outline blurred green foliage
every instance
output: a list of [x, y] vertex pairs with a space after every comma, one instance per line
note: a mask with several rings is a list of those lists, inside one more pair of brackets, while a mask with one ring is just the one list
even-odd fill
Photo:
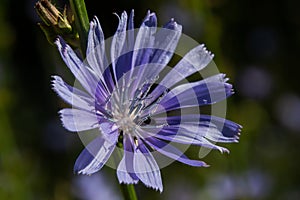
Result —
[[[117, 18], [111, 13], [135, 10], [135, 20], [137, 28], [148, 9], [157, 13], [160, 26], [173, 17], [183, 26], [183, 32], [200, 43], [205, 43], [208, 49], [216, 55], [214, 60], [220, 71], [227, 74], [236, 89], [236, 94], [228, 100], [228, 118], [243, 125], [243, 130], [239, 144], [225, 144], [232, 152], [226, 156], [214, 151], [202, 159], [212, 166], [208, 168], [193, 168], [176, 162], [161, 170], [165, 189], [162, 194], [146, 188], [141, 184], [136, 186], [140, 199], [260, 199], [300, 199], [299, 149], [300, 145], [299, 111], [300, 107], [298, 54], [300, 53], [300, 14], [298, 10], [300, 3], [294, 0], [282, 1], [213, 0], [111, 1], [104, 5], [99, 6], [99, 2], [86, 0], [86, 4], [90, 20], [95, 14], [99, 18], [106, 37], [112, 36], [117, 26]], [[66, 132], [60, 124], [57, 111], [66, 105], [56, 97], [50, 86], [51, 75], [62, 74], [71, 82], [72, 77], [61, 60], [55, 47], [50, 45], [37, 25], [39, 20], [34, 10], [34, 1], [19, 0], [17, 7], [14, 1], [5, 0], [0, 2], [0, 199], [52, 199], [56, 200], [77, 199], [103, 199], [103, 189], [109, 187], [111, 182], [116, 182], [115, 171], [107, 168], [98, 173], [106, 178], [107, 184], [94, 188], [92, 176], [80, 185], [81, 177], [72, 173], [72, 165], [83, 147], [77, 135]], [[199, 148], [190, 148], [188, 152], [189, 157], [197, 158]], [[81, 196], [90, 192], [89, 187], [97, 197], [92, 198]], [[119, 194], [117, 184], [111, 184], [115, 195]], [[60, 1], [55, 4], [63, 10], [65, 2]]]

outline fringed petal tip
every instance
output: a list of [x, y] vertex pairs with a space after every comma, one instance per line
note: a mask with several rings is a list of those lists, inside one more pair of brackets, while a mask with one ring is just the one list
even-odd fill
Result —
[[90, 175], [93, 173], [87, 173], [82, 171], [82, 170], [75, 168], [75, 167], [74, 165], [73, 172], [74, 174], [79, 175]]
[[73, 168], [73, 174], [77, 175], [81, 175], [90, 176], [99, 171], [100, 170], [87, 171], [89, 170], [78, 168], [80, 167], [76, 166], [76, 163]]
[[119, 183], [120, 184], [137, 184], [139, 181], [139, 179], [135, 178], [132, 177], [128, 172], [124, 171], [118, 169], [117, 171], [117, 175]]
[[56, 85], [58, 84], [59, 80], [60, 77], [55, 75], [52, 75], [51, 78], [51, 85], [53, 90], [56, 91]]
[[[127, 19], [127, 12], [125, 11], [123, 11], [121, 15], [121, 17], [117, 14], [119, 13], [113, 12], [113, 15], [117, 16], [117, 17], [119, 20], [120, 21], [123, 19]], [[126, 20], [125, 23], [127, 23]]]
[[58, 112], [60, 116], [61, 121], [63, 125], [63, 127], [72, 132], [76, 132], [90, 130], [98, 127], [99, 125], [97, 116], [93, 113], [83, 110], [80, 109], [66, 108], [64, 109], [63, 109]]
[[154, 15], [156, 14], [153, 12], [150, 11], [152, 10], [147, 10], [147, 12], [145, 18], [146, 19]]
[[192, 160], [195, 164], [196, 162], [199, 164], [195, 165], [191, 165], [187, 164], [190, 166], [197, 167], [210, 167], [210, 165], [209, 165], [203, 161], [199, 160]]
[[220, 73], [220, 81], [225, 83], [229, 81], [230, 79], [230, 78], [225, 76], [228, 76], [224, 73]]
[[[93, 34], [93, 33], [97, 35], [98, 36], [100, 31], [101, 33], [102, 31], [101, 26], [99, 21], [97, 17], [98, 16], [94, 16], [92, 21], [90, 23], [90, 27], [89, 34]], [[89, 39], [89, 40], [93, 40], [91, 39], [93, 38]]]
[[62, 57], [65, 58], [67, 53], [74, 50], [72, 50], [72, 49], [65, 41], [61, 36], [58, 36], [54, 43], [57, 47]]
[[230, 152], [227, 148], [220, 146], [217, 145], [210, 142], [207, 144], [199, 145], [209, 149], [217, 150], [222, 154], [226, 153], [229, 154]]
[[159, 191], [161, 194], [163, 191], [163, 185], [162, 184], [156, 185], [146, 184], [148, 183], [143, 182], [146, 187], [153, 189], [156, 191]]
[[157, 25], [157, 18], [155, 13], [154, 12], [150, 12], [150, 10], [148, 10], [147, 14], [143, 21], [141, 26], [154, 27], [158, 26]]
[[54, 75], [50, 77], [52, 78], [51, 81], [51, 88], [57, 95], [63, 99], [63, 101], [69, 104], [70, 103], [69, 100], [70, 100], [68, 96], [65, 96], [61, 94], [66, 94], [64, 89], [65, 87], [64, 82], [61, 77]]
[[73, 168], [73, 173], [76, 175], [83, 175], [90, 176], [98, 171], [99, 170], [95, 171], [90, 171], [83, 169], [82, 169], [77, 166], [76, 167], [76, 163]]
[[119, 184], [128, 184], [126, 185], [131, 184], [138, 184], [139, 182], [140, 181], [136, 180], [133, 182], [119, 181]]
[[54, 42], [54, 43], [57, 47], [59, 51], [61, 51], [66, 48], [67, 45], [64, 39], [60, 36], [58, 36]]
[[206, 164], [206, 165], [202, 167], [210, 167], [210, 165]]
[[163, 186], [156, 187], [148, 186], [146, 184], [146, 186], [155, 190], [155, 191], [159, 191], [161, 194], [163, 191]]
[[237, 134], [238, 135], [240, 136], [242, 131], [242, 127], [243, 128], [240, 124], [239, 127]]
[[58, 111], [58, 113], [62, 126], [67, 130], [71, 132], [78, 132], [75, 126], [74, 127], [74, 123], [73, 121], [73, 125], [69, 125], [69, 123], [65, 116], [63, 115], [65, 114], [64, 111], [66, 109], [61, 109], [63, 110]]
[[59, 47], [61, 46], [60, 42], [61, 44], [60, 40], [62, 39], [61, 36], [59, 36], [55, 39], [54, 44]]
[[163, 28], [169, 29], [171, 30], [180, 31], [181, 33], [182, 29], [182, 25], [178, 24], [175, 20], [174, 18], [171, 18], [168, 23], [163, 26]]
[[222, 131], [224, 136], [231, 138], [234, 138], [238, 143], [239, 137], [241, 135], [242, 129], [243, 127], [240, 125], [236, 123], [229, 120], [226, 120], [224, 126], [223, 131]]
[[209, 59], [212, 60], [214, 58], [214, 54], [210, 51], [208, 51], [206, 46], [204, 45], [206, 44], [202, 44], [199, 46], [202, 46], [202, 50]]
[[52, 77], [51, 82], [61, 79], [62, 78], [57, 75], [53, 75], [52, 74], [51, 79]]
[[221, 153], [221, 154], [225, 153], [229, 154], [230, 152], [227, 148], [221, 147], [218, 148], [218, 149]]
[[100, 24], [98, 19], [97, 16], [93, 16], [93, 19], [90, 23], [90, 29], [92, 30], [94, 27], [99, 25]]
[[234, 137], [235, 139], [234, 143], [239, 143], [240, 136], [242, 131], [242, 126], [238, 124], [237, 125], [238, 127], [236, 129], [236, 133]]
[[[156, 190], [154, 191], [159, 191], [161, 194], [163, 191], [163, 186], [162, 185], [158, 186], [154, 186], [150, 185], [144, 183], [145, 186], [149, 188]], [[137, 180], [133, 182], [128, 182], [128, 183], [123, 181], [119, 181], [119, 184], [135, 184], [139, 183], [139, 180]]]
[[234, 89], [233, 88], [232, 84], [228, 83], [224, 83], [225, 89], [226, 97], [229, 97], [235, 93]]
[[63, 85], [64, 83], [63, 79], [59, 76], [57, 75], [52, 75], [51, 78], [51, 86], [53, 86], [52, 90], [53, 89], [55, 90], [58, 88], [55, 88], [59, 85]]
[[62, 100], [68, 104], [70, 104], [70, 99], [68, 95], [66, 95], [66, 93], [65, 89], [66, 85], [64, 85], [64, 81], [63, 80], [60, 76], [54, 75], [50, 77], [52, 78], [51, 81], [51, 88]]

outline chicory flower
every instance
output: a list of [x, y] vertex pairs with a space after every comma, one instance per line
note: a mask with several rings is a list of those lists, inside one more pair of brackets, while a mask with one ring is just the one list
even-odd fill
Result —
[[[186, 78], [204, 68], [212, 61], [213, 55], [202, 45], [197, 46], [191, 50], [164, 76], [160, 75], [168, 64], [173, 55], [178, 42], [182, 33], [182, 27], [172, 19], [160, 29], [157, 26], [157, 19], [155, 13], [148, 12], [138, 31], [134, 31], [133, 10], [129, 17], [124, 11], [119, 19], [119, 24], [116, 32], [112, 39], [109, 47], [105, 46], [104, 36], [99, 22], [96, 16], [90, 24], [87, 47], [86, 60], [82, 60], [61, 37], [55, 42], [64, 61], [75, 77], [81, 85], [83, 89], [71, 86], [66, 83], [58, 76], [53, 76], [53, 88], [60, 97], [73, 107], [63, 109], [59, 112], [64, 127], [68, 130], [74, 132], [97, 129], [101, 134], [88, 144], [76, 160], [74, 171], [79, 174], [92, 174], [100, 170], [110, 157], [115, 149], [121, 147], [123, 151], [123, 156], [117, 167], [117, 176], [120, 183], [135, 184], [141, 181], [147, 186], [163, 192], [163, 185], [159, 167], [151, 152], [156, 151], [166, 156], [185, 164], [197, 167], [208, 166], [205, 162], [190, 159], [171, 143], [190, 144], [227, 152], [228, 150], [213, 143], [220, 142], [238, 142], [241, 126], [231, 121], [219, 117], [202, 114], [195, 112], [177, 112], [185, 109], [214, 104], [225, 99], [233, 94], [232, 86], [224, 74], [217, 74], [202, 80], [186, 83], [180, 83]], [[106, 52], [106, 48], [110, 48], [110, 52]]]

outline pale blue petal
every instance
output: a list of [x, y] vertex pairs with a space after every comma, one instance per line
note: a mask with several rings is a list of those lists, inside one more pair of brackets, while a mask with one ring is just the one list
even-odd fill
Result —
[[217, 102], [221, 101], [225, 99], [233, 94], [232, 85], [228, 83], [221, 81], [212, 81], [209, 79], [205, 79], [200, 81], [189, 83], [183, 84], [176, 87], [169, 92], [162, 98], [158, 104], [161, 106], [154, 114], [157, 113], [183, 108], [195, 106], [200, 106], [213, 104]]
[[[132, 9], [129, 17], [128, 26], [128, 30], [130, 30], [134, 29], [134, 10]], [[134, 43], [134, 32], [130, 32], [130, 36], [128, 37], [130, 41], [132, 41], [132, 43], [130, 42], [130, 44], [135, 44]]]
[[134, 46], [135, 40], [134, 18], [134, 10], [132, 10], [129, 17], [128, 22], [128, 30], [126, 31], [127, 35], [127, 37], [124, 42], [123, 46], [122, 53], [117, 59], [116, 64], [116, 76], [118, 81], [125, 73], [127, 73], [132, 67], [132, 59]]
[[127, 48], [126, 52], [132, 51], [134, 47], [135, 39], [134, 21], [134, 10], [132, 10], [129, 16], [128, 23], [127, 40]]
[[76, 78], [88, 93], [93, 96], [95, 93], [96, 89], [98, 85], [98, 81], [96, 77], [95, 77], [93, 73], [91, 73], [87, 66], [78, 57], [69, 45], [65, 43], [65, 42], [62, 38], [58, 38], [55, 42], [62, 57], [65, 63], [71, 71]]
[[82, 131], [87, 130], [93, 129], [99, 127], [99, 115], [98, 117], [95, 113], [77, 109], [66, 108], [59, 111], [59, 112], [63, 126], [68, 130], [74, 132]]
[[163, 188], [161, 176], [159, 167], [156, 162], [150, 151], [147, 148], [142, 142], [140, 142], [138, 148], [135, 150], [133, 162], [134, 162], [134, 171], [137, 177], [148, 187], [150, 187], [161, 192], [162, 192]]
[[[137, 33], [136, 37], [135, 42], [132, 43], [132, 37], [134, 37], [134, 30], [128, 30], [128, 42], [124, 44], [125, 53], [118, 59], [117, 66], [117, 77], [118, 81], [124, 74], [126, 74], [126, 78], [123, 77], [125, 84], [131, 84], [131, 89], [129, 92], [129, 94], [133, 95], [135, 90], [139, 87], [141, 81], [149, 80], [149, 77], [154, 77], [148, 74], [150, 73], [145, 72], [145, 68], [152, 68], [148, 66], [144, 67], [138, 67], [148, 63], [151, 56], [153, 52], [152, 47], [153, 49], [155, 39], [154, 35], [156, 31], [157, 21], [155, 14], [148, 11], [147, 15], [143, 21], [143, 22]], [[147, 77], [143, 77], [147, 74]]]
[[[156, 17], [154, 13], [148, 13], [141, 27], [141, 31], [138, 32], [141, 34], [141, 39], [136, 41], [139, 43], [135, 47], [134, 53], [138, 56], [136, 58], [134, 57], [136, 65], [132, 76], [136, 79], [134, 83], [136, 87], [131, 91], [131, 95], [134, 95], [135, 88], [143, 86], [143, 84], [151, 82], [155, 82], [160, 72], [165, 68], [172, 57], [177, 45], [181, 35], [182, 26], [176, 23], [173, 19], [162, 28], [156, 32], [156, 27], [157, 21]], [[138, 52], [137, 49], [141, 49]]]
[[113, 37], [111, 47], [111, 57], [112, 67], [115, 81], [117, 84], [117, 62], [120, 57], [120, 56], [124, 54], [124, 47], [126, 39], [126, 35], [127, 19], [127, 13], [124, 11], [119, 19], [119, 24], [116, 32]]
[[[140, 27], [135, 40], [134, 47], [132, 54], [132, 64], [130, 68], [131, 70], [129, 74], [126, 79], [131, 82], [133, 76], [134, 81], [131, 88], [130, 93], [132, 97], [137, 88], [145, 81], [149, 80], [155, 76], [152, 75], [146, 72], [153, 70], [152, 66], [148, 66], [149, 60], [153, 52], [153, 48], [155, 40], [154, 34], [155, 35], [157, 23], [157, 19], [155, 13], [150, 13], [149, 10]], [[159, 68], [156, 72], [160, 72]]]
[[154, 47], [155, 51], [152, 56], [150, 60], [150, 63], [158, 63], [166, 66], [168, 64], [174, 53], [181, 35], [182, 31], [182, 26], [177, 23], [174, 19], [172, 19], [158, 31], [155, 36], [155, 45]]
[[120, 184], [121, 183], [130, 184], [134, 184], [138, 183], [139, 179], [138, 178], [134, 172], [133, 163], [134, 152], [132, 144], [128, 135], [126, 135], [128, 134], [124, 135], [123, 143], [124, 149], [124, 154], [121, 161], [120, 162], [117, 169], [117, 176]]
[[127, 170], [126, 164], [126, 160], [128, 156], [125, 156], [125, 154], [129, 154], [125, 152], [124, 151], [124, 155], [123, 157], [118, 166], [117, 171], [117, 175], [120, 185], [121, 183], [130, 184], [136, 184], [138, 183], [138, 179], [135, 179]]
[[101, 118], [99, 124], [99, 128], [101, 132], [102, 133], [104, 138], [112, 143], [115, 143], [113, 142], [117, 141], [119, 135], [118, 134], [114, 134], [116, 133], [114, 132], [118, 130], [118, 126], [114, 123], [104, 118]]
[[127, 37], [124, 42], [123, 46], [122, 53], [117, 59], [116, 64], [116, 76], [117, 80], [118, 80], [126, 73], [132, 69], [133, 65], [133, 61], [132, 56], [133, 58], [133, 52], [135, 41], [134, 19], [134, 10], [132, 10], [129, 17], [128, 22], [128, 30], [126, 31], [127, 35]]
[[166, 87], [170, 87], [187, 77], [201, 70], [207, 66], [211, 61], [213, 58], [213, 54], [212, 54], [208, 51], [206, 49], [203, 45], [199, 45], [193, 49], [188, 52], [172, 70], [170, 73], [165, 76], [161, 83]]
[[155, 39], [154, 35], [156, 31], [157, 21], [155, 13], [150, 13], [150, 11], [148, 11], [147, 15], [144, 20], [138, 31], [135, 42], [134, 46], [133, 59], [133, 64], [135, 67], [149, 62], [149, 59], [152, 53], [152, 48], [154, 44]]
[[197, 160], [192, 160], [187, 157], [179, 150], [170, 144], [167, 143], [154, 137], [147, 137], [145, 140], [150, 146], [154, 148], [159, 152], [164, 155], [178, 161], [191, 166], [198, 167], [206, 167], [208, 166], [205, 162]]
[[237, 140], [242, 128], [242, 126], [236, 123], [226, 119], [214, 116], [207, 115], [201, 114], [184, 114], [186, 115], [174, 116], [157, 116], [155, 117], [155, 121], [157, 125], [167, 124], [171, 126], [183, 124], [192, 124], [205, 127], [213, 126], [217, 128], [222, 134], [222, 136], [229, 138], [229, 140], [233, 141]]
[[89, 64], [89, 65], [93, 70], [97, 74], [98, 78], [101, 78], [103, 73], [107, 66], [107, 62], [105, 52], [105, 42], [104, 35], [97, 17], [94, 17], [94, 19], [90, 24], [90, 28], [88, 36], [87, 53], [86, 51], [87, 60]]
[[73, 87], [72, 87], [64, 82], [61, 77], [57, 76], [53, 76], [52, 85], [55, 92], [67, 103], [73, 106], [84, 110], [91, 111], [94, 109], [94, 101], [91, 96], [90, 96], [86, 93]]
[[[166, 75], [160, 83], [164, 88], [170, 88], [177, 83], [187, 77], [199, 71], [204, 68], [210, 63], [213, 58], [213, 55], [208, 51], [206, 49], [203, 45], [199, 45], [187, 53], [175, 67]], [[159, 90], [161, 88], [157, 88], [150, 94], [152, 95], [154, 100], [163, 93]]]
[[[80, 174], [84, 174], [89, 175], [98, 171], [102, 168], [107, 161], [111, 155], [116, 145], [116, 140], [114, 143], [110, 143], [110, 142], [102, 138], [101, 134], [91, 142], [86, 147], [81, 153], [77, 159], [74, 166], [74, 172]], [[111, 134], [118, 134], [117, 130], [115, 132]]]
[[95, 77], [103, 84], [106, 89], [106, 93], [108, 91], [105, 78], [104, 76], [104, 72], [108, 66], [108, 64], [105, 51], [105, 44], [104, 35], [97, 17], [94, 17], [94, 19], [90, 24], [90, 28], [88, 38], [86, 57], [88, 63]]
[[[219, 141], [223, 138], [230, 139], [230, 142], [234, 142], [237, 140], [234, 138], [227, 138], [222, 135], [216, 128], [212, 126], [208, 127], [203, 127], [191, 124], [180, 124], [179, 126], [175, 126], [171, 125], [161, 128], [156, 128], [152, 127], [148, 128], [145, 125], [143, 128], [144, 132], [143, 133], [145, 138], [150, 137], [155, 137], [160, 139], [169, 141], [177, 143], [193, 145], [202, 146], [207, 148], [216, 149], [223, 153], [224, 152], [229, 152], [227, 149], [216, 145], [208, 140], [214, 139], [215, 143]], [[223, 142], [225, 141], [220, 141]]]
[[220, 131], [221, 131], [224, 136], [229, 137], [234, 137], [240, 135], [240, 134], [242, 127], [242, 126], [232, 121], [218, 117], [214, 116], [206, 115], [201, 115], [201, 120], [204, 121], [209, 121], [217, 126]]

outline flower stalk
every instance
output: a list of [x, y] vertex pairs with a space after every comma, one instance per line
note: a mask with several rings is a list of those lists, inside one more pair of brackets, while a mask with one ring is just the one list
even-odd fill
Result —
[[125, 200], [137, 200], [137, 196], [135, 190], [135, 188], [133, 184], [121, 184], [120, 186]]
[[78, 32], [79, 33], [81, 50], [83, 57], [85, 57], [85, 54], [87, 46], [87, 42], [89, 27], [89, 21], [87, 12], [84, 0], [70, 0], [71, 9], [75, 16], [75, 25]]

